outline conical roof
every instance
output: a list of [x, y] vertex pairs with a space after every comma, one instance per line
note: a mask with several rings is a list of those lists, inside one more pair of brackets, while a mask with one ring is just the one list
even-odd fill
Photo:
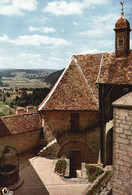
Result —
[[126, 18], [122, 15], [117, 21], [115, 24], [115, 29], [120, 29], [125, 28], [130, 29], [130, 24]]
[[130, 29], [130, 25], [128, 21], [124, 16], [124, 11], [123, 6], [124, 2], [121, 2], [122, 7], [121, 16], [117, 21], [115, 24], [115, 29], [121, 29], [125, 28], [126, 29]]

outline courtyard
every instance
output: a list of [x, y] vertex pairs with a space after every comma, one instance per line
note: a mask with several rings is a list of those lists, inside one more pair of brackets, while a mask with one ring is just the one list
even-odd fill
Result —
[[29, 154], [27, 155], [23, 155], [20, 159], [20, 175], [23, 177], [24, 181], [22, 185], [17, 189], [13, 191], [13, 195], [81, 195], [87, 188], [89, 184], [88, 185], [88, 180], [86, 180], [79, 178], [65, 178], [58, 175], [54, 172], [55, 165], [57, 160], [53, 159], [48, 159], [43, 157], [35, 156], [31, 155], [33, 154]]

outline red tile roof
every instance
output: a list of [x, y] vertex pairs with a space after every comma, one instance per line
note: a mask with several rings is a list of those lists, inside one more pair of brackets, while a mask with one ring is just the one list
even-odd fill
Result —
[[1, 117], [0, 118], [0, 136], [6, 136], [10, 135], [23, 133], [31, 131], [40, 130], [42, 127], [41, 118], [40, 114], [36, 113], [27, 113], [25, 114], [18, 114], [12, 115]]
[[73, 58], [70, 64], [64, 71], [58, 80], [49, 94], [39, 106], [39, 110], [98, 110], [98, 89], [96, 86], [96, 82], [99, 72], [100, 65], [101, 59], [102, 54], [88, 54], [84, 55], [77, 55], [73, 56]]
[[115, 29], [129, 28], [130, 28], [130, 24], [126, 18], [123, 17], [125, 16], [121, 16], [117, 21], [115, 24]]
[[101, 71], [100, 76], [97, 82], [99, 83], [114, 84], [132, 84], [132, 50], [131, 50], [127, 58], [124, 57], [120, 58], [115, 58], [115, 53], [105, 53], [103, 54], [103, 58], [101, 66]]

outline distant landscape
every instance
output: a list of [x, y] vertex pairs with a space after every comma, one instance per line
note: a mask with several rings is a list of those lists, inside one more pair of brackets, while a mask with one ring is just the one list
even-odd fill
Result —
[[39, 70], [17, 69], [1, 69], [0, 72], [0, 116], [2, 116], [10, 114], [14, 114], [16, 109], [19, 107], [32, 106], [38, 106], [41, 102], [46, 96], [49, 92], [63, 71], [63, 70], [37, 69]]

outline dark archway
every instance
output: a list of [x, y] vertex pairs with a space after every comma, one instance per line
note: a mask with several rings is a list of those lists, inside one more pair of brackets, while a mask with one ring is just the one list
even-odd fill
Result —
[[77, 172], [75, 171], [80, 170], [81, 170], [81, 162], [89, 163], [93, 163], [93, 153], [90, 147], [86, 144], [82, 142], [78, 141], [70, 141], [72, 142], [65, 143], [61, 148], [59, 151], [58, 156], [59, 158], [64, 155], [66, 156], [66, 158], [70, 159], [70, 177], [77, 177]]
[[112, 165], [113, 161], [113, 128], [111, 128], [108, 132], [106, 136], [106, 164], [108, 165]]
[[64, 154], [66, 157], [66, 158], [70, 159], [71, 151], [80, 151], [81, 153], [81, 162], [92, 163], [93, 161], [93, 154], [92, 150], [89, 145], [83, 142], [77, 141], [70, 141], [72, 142], [68, 142], [63, 145], [60, 149], [58, 153], [58, 158], [61, 158]]

